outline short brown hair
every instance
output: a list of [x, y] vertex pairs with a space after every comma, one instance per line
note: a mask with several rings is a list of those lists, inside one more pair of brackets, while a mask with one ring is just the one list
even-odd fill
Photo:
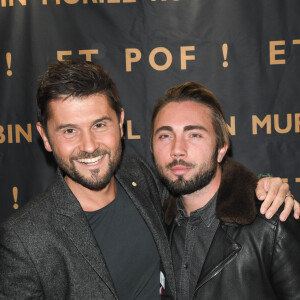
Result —
[[48, 104], [55, 99], [62, 98], [65, 100], [72, 96], [73, 97], [85, 97], [99, 93], [107, 96], [109, 105], [116, 113], [119, 120], [120, 116], [122, 110], [118, 91], [116, 85], [107, 72], [100, 66], [95, 63], [70, 59], [71, 60], [57, 61], [56, 63], [49, 65], [44, 75], [40, 76], [37, 92], [37, 119], [46, 130], [49, 116]]
[[167, 90], [165, 96], [158, 101], [153, 110], [152, 117], [150, 136], [150, 140], [151, 150], [153, 145], [154, 125], [155, 120], [159, 111], [169, 103], [173, 102], [177, 102], [192, 101], [202, 104], [206, 106], [210, 109], [212, 116], [212, 121], [216, 136], [217, 149], [221, 148], [225, 145], [230, 145], [230, 143], [227, 125], [225, 121], [224, 115], [222, 110], [220, 104], [210, 90], [204, 86], [198, 83], [194, 82], [187, 82], [180, 85], [171, 88]]

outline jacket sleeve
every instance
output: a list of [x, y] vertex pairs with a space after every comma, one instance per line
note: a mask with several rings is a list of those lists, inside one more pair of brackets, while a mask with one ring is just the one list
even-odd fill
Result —
[[1, 226], [0, 229], [0, 299], [42, 299], [42, 290], [37, 272], [21, 240], [14, 231], [13, 227]]
[[300, 298], [300, 225], [300, 221], [289, 217], [286, 222], [282, 222], [278, 221], [276, 234], [274, 244], [272, 262], [272, 279], [274, 288], [279, 299], [295, 299], [299, 300]]

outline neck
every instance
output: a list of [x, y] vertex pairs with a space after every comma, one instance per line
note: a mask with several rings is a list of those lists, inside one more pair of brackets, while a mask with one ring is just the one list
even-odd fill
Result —
[[202, 188], [203, 189], [198, 190], [193, 193], [187, 195], [183, 195], [182, 197], [182, 201], [186, 211], [187, 215], [190, 216], [190, 213], [196, 210], [205, 206], [212, 198], [218, 190], [220, 186], [221, 180], [221, 167], [218, 165], [216, 173], [214, 177], [209, 184]]
[[114, 200], [116, 196], [116, 182], [113, 176], [110, 181], [103, 189], [99, 190], [91, 190], [72, 180], [72, 179], [66, 175], [65, 180], [67, 184], [79, 202], [81, 206], [84, 211], [95, 211], [100, 209], [104, 207]]

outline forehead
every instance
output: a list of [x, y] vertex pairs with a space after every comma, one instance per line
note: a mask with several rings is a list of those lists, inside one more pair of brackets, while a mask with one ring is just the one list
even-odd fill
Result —
[[100, 117], [98, 116], [106, 115], [111, 116], [116, 114], [110, 106], [106, 95], [100, 94], [96, 94], [85, 97], [69, 97], [65, 100], [64, 97], [52, 100], [49, 104], [48, 109], [49, 115], [49, 119], [58, 119], [62, 118], [66, 120], [73, 119], [82, 119], [82, 120], [91, 118], [95, 116]]
[[163, 126], [169, 126], [174, 127], [192, 125], [200, 125], [212, 129], [212, 119], [211, 112], [210, 108], [203, 104], [193, 101], [188, 100], [181, 102], [171, 102], [164, 106], [158, 113], [155, 119], [154, 125], [154, 129]]

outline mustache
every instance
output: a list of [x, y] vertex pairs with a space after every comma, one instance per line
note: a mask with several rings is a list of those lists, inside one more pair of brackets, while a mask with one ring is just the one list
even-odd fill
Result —
[[107, 150], [97, 148], [93, 153], [89, 153], [84, 151], [80, 152], [79, 153], [75, 155], [70, 157], [70, 161], [81, 159], [88, 159], [97, 157], [103, 155], [108, 154], [110, 157], [110, 152]]
[[178, 165], [188, 167], [194, 167], [196, 166], [192, 163], [188, 163], [181, 159], [177, 160], [175, 159], [165, 167], [167, 167], [167, 169], [170, 169]]

